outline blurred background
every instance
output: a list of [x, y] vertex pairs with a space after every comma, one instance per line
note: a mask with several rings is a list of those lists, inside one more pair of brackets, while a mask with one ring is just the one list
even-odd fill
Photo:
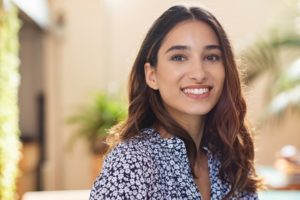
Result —
[[[259, 172], [264, 178], [269, 188], [275, 191], [293, 191], [295, 195], [300, 187], [300, 136], [300, 0], [255, 0], [249, 1], [229, 0], [225, 1], [211, 0], [91, 0], [1, 0], [0, 15], [0, 109], [0, 142], [0, 167], [1, 181], [0, 199], [8, 200], [10, 189], [16, 198], [21, 199], [24, 193], [32, 191], [79, 191], [84, 190], [86, 195], [101, 168], [102, 155], [106, 147], [103, 142], [107, 134], [105, 130], [126, 116], [127, 88], [127, 79], [140, 45], [153, 21], [169, 7], [176, 4], [193, 5], [206, 7], [214, 13], [224, 27], [231, 41], [246, 84], [244, 89], [248, 105], [248, 118], [254, 128], [256, 147], [256, 164]], [[12, 166], [17, 164], [15, 176], [11, 176], [11, 171], [5, 171], [5, 164]], [[10, 113], [11, 119], [4, 111], [10, 108], [16, 112]], [[8, 79], [2, 77], [10, 77], [14, 84], [11, 88]], [[13, 128], [3, 129], [9, 123]], [[8, 135], [13, 136], [6, 141]]]

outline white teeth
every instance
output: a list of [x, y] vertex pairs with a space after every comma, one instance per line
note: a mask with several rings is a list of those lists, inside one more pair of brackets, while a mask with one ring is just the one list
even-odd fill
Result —
[[196, 94], [196, 95], [200, 94], [200, 95], [208, 92], [210, 90], [207, 88], [202, 88], [196, 89], [198, 88], [190, 89], [187, 88], [183, 90], [184, 93], [189, 94]]

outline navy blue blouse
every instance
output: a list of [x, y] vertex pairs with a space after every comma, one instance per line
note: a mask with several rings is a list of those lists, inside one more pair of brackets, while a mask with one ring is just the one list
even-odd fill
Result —
[[[97, 177], [90, 194], [90, 200], [106, 200], [110, 199], [114, 200], [129, 199], [178, 200], [202, 200], [201, 195], [192, 175], [184, 142], [180, 139], [176, 137], [168, 138], [162, 138], [156, 130], [148, 128], [141, 131], [141, 134], [131, 139], [116, 146], [106, 157], [101, 174]], [[209, 175], [211, 186], [211, 200], [222, 200], [229, 191], [231, 187], [229, 183], [218, 178], [218, 174], [220, 166], [220, 162], [216, 155], [212, 154], [206, 147], [205, 149], [208, 159]], [[239, 192], [235, 192], [235, 196], [230, 198], [232, 200], [254, 200], [258, 199], [257, 193]]]

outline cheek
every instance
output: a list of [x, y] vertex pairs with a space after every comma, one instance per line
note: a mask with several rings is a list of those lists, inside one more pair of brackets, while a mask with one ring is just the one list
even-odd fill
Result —
[[[169, 67], [167, 66], [163, 66], [165, 67], [161, 67], [161, 69], [157, 71], [156, 78], [157, 76], [157, 82], [160, 86], [164, 87], [172, 86], [176, 86], [175, 84], [181, 80], [185, 73], [182, 69], [177, 68], [174, 66]], [[168, 84], [170, 85], [165, 85], [163, 86], [163, 84]]]
[[211, 71], [212, 78], [213, 76], [213, 80], [215, 87], [215, 94], [218, 99], [219, 99], [223, 91], [223, 90], [225, 83], [225, 72], [224, 68], [219, 67], [221, 68], [218, 69], [213, 71]]
[[221, 67], [219, 68], [213, 72], [215, 80], [216, 80], [221, 87], [224, 85], [225, 77], [225, 70], [223, 66], [219, 66]]
[[221, 73], [219, 78], [221, 87], [223, 87], [225, 80], [225, 72], [223, 69], [222, 73]]
[[219, 75], [218, 78], [217, 82], [218, 81], [219, 89], [218, 93], [219, 93], [218, 95], [220, 100], [220, 96], [222, 95], [224, 89], [225, 81], [225, 70], [222, 70]]

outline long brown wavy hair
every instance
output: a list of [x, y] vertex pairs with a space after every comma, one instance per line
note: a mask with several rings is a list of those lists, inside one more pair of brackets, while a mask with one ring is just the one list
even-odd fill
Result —
[[182, 6], [173, 6], [163, 13], [154, 23], [147, 34], [142, 44], [132, 68], [129, 80], [129, 99], [128, 118], [122, 123], [111, 129], [114, 136], [118, 135], [118, 141], [122, 141], [127, 140], [139, 134], [141, 129], [152, 127], [157, 125], [173, 135], [183, 140], [186, 146], [191, 167], [194, 177], [195, 175], [193, 167], [196, 159], [197, 151], [196, 145], [191, 137], [185, 129], [173, 119], [164, 107], [158, 90], [154, 90], [147, 86], [144, 73], [144, 63], [149, 62], [152, 66], [156, 66], [158, 52], [166, 36], [174, 26], [181, 22], [188, 20], [196, 20], [206, 23], [214, 31], [217, 36], [221, 49], [225, 73], [224, 87], [220, 98], [218, 102], [212, 110], [206, 115], [205, 126], [203, 132], [203, 138], [200, 145], [208, 147], [211, 151], [219, 156], [221, 164], [219, 175], [222, 180], [228, 181], [231, 185], [231, 189], [227, 196], [233, 195], [235, 191], [243, 191], [256, 192], [259, 185], [259, 180], [257, 179], [254, 167], [254, 149], [253, 140], [250, 131], [245, 122], [246, 108], [246, 104], [242, 95], [241, 84], [237, 67], [229, 41], [224, 30], [216, 18], [208, 11], [198, 7], [187, 8]]

